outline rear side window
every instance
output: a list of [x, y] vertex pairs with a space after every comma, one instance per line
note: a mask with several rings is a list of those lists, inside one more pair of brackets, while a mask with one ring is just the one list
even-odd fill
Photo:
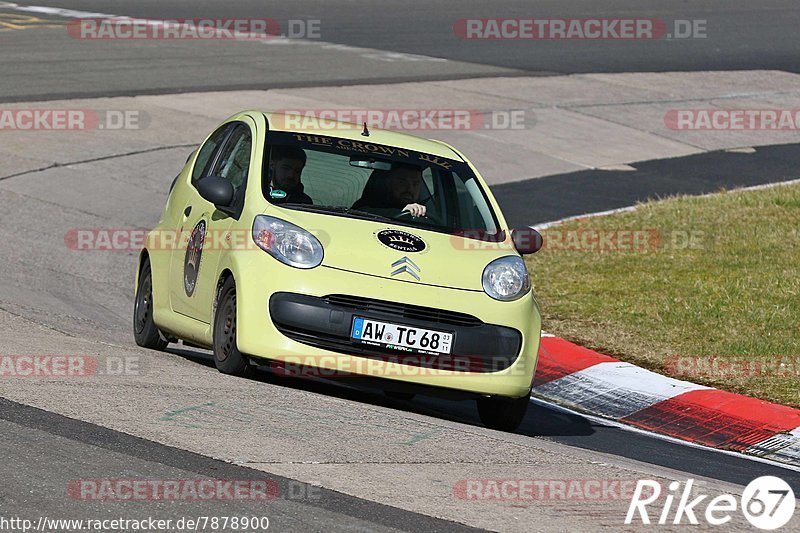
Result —
[[200, 149], [196, 159], [192, 174], [192, 183], [194, 184], [203, 177], [207, 176], [210, 164], [213, 163], [213, 157], [224, 140], [229, 127], [228, 123], [221, 127], [212, 134]]

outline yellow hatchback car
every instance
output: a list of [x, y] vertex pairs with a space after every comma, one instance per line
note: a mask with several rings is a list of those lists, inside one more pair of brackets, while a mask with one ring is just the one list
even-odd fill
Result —
[[148, 234], [138, 262], [133, 332], [138, 346], [162, 350], [172, 341], [211, 349], [219, 371], [244, 377], [260, 364], [283, 368], [289, 375], [368, 376], [396, 396], [408, 399], [416, 393], [476, 398], [480, 418], [487, 427], [512, 431], [521, 423], [528, 405], [541, 334], [540, 313], [521, 254], [534, 253], [541, 245], [541, 236], [530, 228], [510, 231], [490, 191], [474, 167], [460, 152], [445, 143], [351, 124], [303, 120], [302, 129], [289, 127], [285, 115], [246, 111], [229, 118], [204, 140], [175, 180], [158, 226]]

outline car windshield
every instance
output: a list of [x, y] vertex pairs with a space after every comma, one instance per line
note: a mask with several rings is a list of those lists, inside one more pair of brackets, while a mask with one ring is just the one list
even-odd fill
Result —
[[499, 233], [497, 219], [478, 181], [468, 165], [463, 161], [375, 143], [313, 134], [281, 132], [270, 132], [264, 161], [263, 194], [268, 201], [285, 208], [310, 211], [332, 215], [391, 222], [396, 224], [470, 236], [494, 236]]

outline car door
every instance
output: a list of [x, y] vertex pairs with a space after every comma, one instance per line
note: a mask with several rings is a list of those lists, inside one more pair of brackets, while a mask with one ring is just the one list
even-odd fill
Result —
[[[241, 213], [247, 178], [253, 155], [253, 133], [250, 126], [243, 122], [235, 122], [230, 125], [218, 139], [202, 170], [192, 176], [192, 182], [183, 213], [183, 223], [179, 229], [181, 244], [173, 255], [171, 263], [171, 303], [174, 311], [210, 325], [212, 306], [216, 288], [220, 258], [230, 243], [228, 237], [231, 226]], [[199, 195], [196, 185], [208, 176], [218, 176], [231, 181], [235, 191], [233, 213], [224, 213]], [[202, 150], [198, 157], [205, 156]]]

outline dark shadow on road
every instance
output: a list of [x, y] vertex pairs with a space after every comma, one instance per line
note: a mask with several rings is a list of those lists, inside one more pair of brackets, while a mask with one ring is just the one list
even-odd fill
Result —
[[[392, 398], [384, 394], [384, 387], [393, 385], [382, 380], [351, 376], [345, 376], [334, 379], [326, 379], [314, 377], [290, 377], [278, 375], [266, 366], [259, 366], [258, 371], [251, 379], [264, 383], [385, 407], [407, 412], [412, 412], [456, 422], [481, 426], [474, 401], [470, 399], [451, 399], [417, 394], [411, 402]], [[586, 436], [594, 433], [594, 425], [581, 416], [567, 413], [558, 409], [549, 408], [541, 404], [531, 403], [525, 419], [516, 433], [532, 437], [573, 436]], [[213, 358], [208, 351], [180, 346], [171, 345], [166, 351], [207, 367], [214, 368]]]
[[[800, 472], [785, 469], [771, 464], [751, 461], [739, 455], [724, 454], [708, 448], [690, 446], [677, 442], [672, 442], [644, 432], [632, 431], [596, 421], [537, 400], [530, 405], [526, 416], [516, 433], [528, 437], [545, 439], [565, 445], [626, 458], [671, 469], [691, 475], [704, 476], [743, 485], [759, 476], [772, 475], [782, 478], [796, 490], [800, 492]], [[482, 426], [473, 400], [456, 401], [442, 398], [417, 395], [410, 402], [387, 397], [374, 378], [344, 377], [335, 380], [312, 377], [288, 377], [278, 375], [267, 367], [261, 365], [251, 379], [269, 385], [290, 388], [353, 401], [475, 426]], [[175, 346], [167, 351], [208, 367], [213, 367], [213, 361], [207, 351]]]
[[739, 188], [793, 180], [800, 176], [800, 143], [757, 147], [754, 153], [717, 151], [677, 158], [634, 163], [635, 171], [619, 171], [589, 170], [557, 175], [498, 185], [491, 188], [509, 224], [513, 227], [522, 227], [573, 216], [632, 206], [640, 202], [677, 195], [699, 195]]

